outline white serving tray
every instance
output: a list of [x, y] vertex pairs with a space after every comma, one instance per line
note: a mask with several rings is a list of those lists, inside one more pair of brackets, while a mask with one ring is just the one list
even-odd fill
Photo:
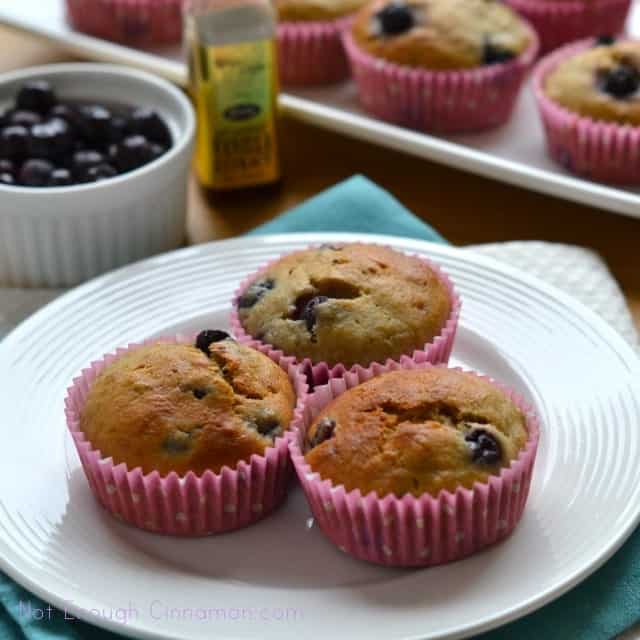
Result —
[[[522, 95], [512, 119], [506, 126], [492, 132], [443, 138], [419, 133], [383, 123], [364, 115], [358, 105], [354, 85], [349, 82], [335, 87], [289, 91], [280, 96], [281, 107], [290, 115], [313, 124], [377, 144], [409, 153], [474, 173], [533, 190], [630, 216], [640, 218], [640, 188], [618, 188], [576, 178], [554, 164], [545, 153], [543, 135], [531, 91], [527, 88]], [[97, 60], [134, 65], [154, 72], [180, 84], [185, 84], [186, 73], [180, 47], [143, 51], [121, 46], [75, 32], [66, 24], [63, 0], [0, 0], [0, 22], [47, 38], [82, 56]], [[640, 36], [640, 5], [636, 1], [628, 25], [628, 32]], [[512, 203], [513, 208], [517, 210], [517, 203]]]

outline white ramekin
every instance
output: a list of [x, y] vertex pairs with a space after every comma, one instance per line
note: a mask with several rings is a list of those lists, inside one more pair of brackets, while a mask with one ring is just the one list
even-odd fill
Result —
[[57, 188], [35, 188], [0, 186], [0, 286], [57, 287], [70, 286], [127, 263], [181, 246], [185, 236], [186, 196], [195, 130], [195, 116], [190, 102], [180, 90], [169, 83], [148, 73], [119, 66], [96, 64], [71, 63], [36, 67], [0, 75], [0, 111], [12, 101], [18, 87], [26, 81], [37, 78], [49, 81], [62, 99], [85, 100], [155, 108], [163, 117], [173, 133], [174, 146], [157, 160], [132, 172], [101, 182]]

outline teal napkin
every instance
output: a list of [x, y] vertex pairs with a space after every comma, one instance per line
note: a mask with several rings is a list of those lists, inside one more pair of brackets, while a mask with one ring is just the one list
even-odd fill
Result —
[[[577, 587], [553, 603], [518, 621], [481, 636], [476, 640], [609, 640], [640, 619], [640, 535], [637, 531], [606, 565]], [[337, 231], [396, 235], [444, 243], [443, 237], [407, 210], [388, 193], [361, 176], [356, 176], [330, 189], [274, 220], [253, 230], [251, 234], [270, 234], [292, 232]], [[101, 630], [79, 621], [67, 621], [63, 612], [47, 613], [47, 605], [24, 590], [6, 576], [0, 574], [0, 638], [8, 640], [46, 640], [50, 639], [81, 640], [87, 638], [99, 640], [113, 640], [119, 636]], [[29, 603], [33, 611], [45, 611], [45, 620], [37, 620], [35, 615], [24, 615]], [[537, 560], [533, 558], [523, 558], [522, 580], [526, 580], [526, 564]]]
[[345, 232], [382, 234], [406, 237], [435, 242], [446, 243], [445, 239], [436, 231], [405, 208], [390, 194], [363, 176], [355, 176], [323, 192], [275, 219], [252, 230], [248, 235], [300, 232]]

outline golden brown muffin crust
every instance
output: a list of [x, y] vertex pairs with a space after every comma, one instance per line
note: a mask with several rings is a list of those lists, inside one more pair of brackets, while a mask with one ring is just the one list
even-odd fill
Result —
[[[239, 300], [239, 318], [248, 333], [300, 359], [310, 357], [314, 362], [325, 361], [331, 365], [341, 362], [348, 366], [395, 358], [421, 348], [441, 332], [451, 312], [448, 290], [436, 274], [423, 260], [382, 246], [359, 244], [329, 245], [285, 256], [258, 278], [253, 288]], [[250, 296], [256, 290], [260, 296]]]
[[[503, 393], [489, 382], [472, 374], [446, 368], [429, 368], [420, 370], [403, 370], [381, 375], [347, 391], [332, 402], [320, 413], [309, 428], [306, 437], [307, 446], [312, 448], [304, 456], [312, 469], [336, 485], [344, 485], [347, 490], [360, 489], [363, 495], [375, 490], [381, 496], [391, 493], [400, 496], [410, 493], [418, 497], [426, 492], [435, 496], [443, 489], [454, 492], [458, 487], [471, 488], [475, 482], [486, 482], [490, 475], [498, 474], [501, 467], [508, 466], [524, 446], [528, 437], [525, 418], [517, 406]], [[481, 433], [488, 434], [499, 446], [499, 456], [483, 461], [472, 440]]]
[[507, 6], [494, 0], [409, 0], [405, 3], [409, 8], [413, 17], [413, 27], [398, 34], [384, 34], [377, 14], [398, 0], [374, 0], [358, 12], [352, 31], [356, 44], [372, 55], [397, 64], [436, 70], [475, 68], [485, 63], [488, 44], [496, 51], [511, 52], [515, 58], [527, 49], [531, 41], [530, 33], [522, 20]]
[[231, 340], [223, 340], [209, 346], [210, 357], [191, 345], [157, 343], [130, 351], [105, 368], [91, 387], [81, 418], [81, 427], [93, 447], [99, 449], [104, 457], [112, 456], [116, 464], [124, 462], [131, 469], [140, 466], [146, 474], [156, 469], [163, 475], [171, 471], [181, 474], [191, 471], [200, 474], [209, 469], [217, 473], [225, 465], [233, 469], [240, 460], [248, 461], [252, 454], [262, 454], [289, 425], [295, 404], [295, 395], [287, 374], [267, 356]]
[[283, 22], [314, 21], [328, 21], [345, 17], [355, 12], [362, 7], [366, 0], [276, 0], [275, 5], [278, 15], [278, 19]]
[[640, 125], [640, 90], [618, 98], [602, 88], [607, 74], [623, 65], [629, 65], [640, 72], [640, 42], [617, 42], [610, 46], [598, 46], [577, 54], [559, 64], [547, 77], [544, 83], [544, 88], [549, 98], [569, 110], [592, 119], [616, 122], [622, 124]]

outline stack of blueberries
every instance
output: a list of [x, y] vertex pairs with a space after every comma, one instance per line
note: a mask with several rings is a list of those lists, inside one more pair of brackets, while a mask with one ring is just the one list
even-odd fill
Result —
[[13, 105], [0, 114], [0, 185], [9, 185], [33, 187], [58, 187], [100, 181], [137, 169], [164, 154], [172, 146], [172, 138], [167, 124], [155, 110], [149, 108], [64, 101], [60, 101], [49, 83], [38, 80], [24, 84], [18, 91]]

